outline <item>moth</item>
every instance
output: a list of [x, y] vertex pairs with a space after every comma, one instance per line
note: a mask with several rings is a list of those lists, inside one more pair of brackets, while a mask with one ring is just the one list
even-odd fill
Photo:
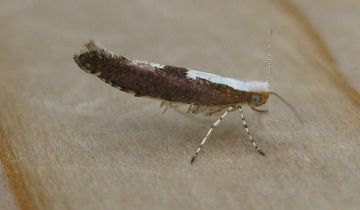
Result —
[[265, 155], [254, 140], [248, 128], [242, 107], [246, 105], [250, 106], [253, 110], [260, 112], [267, 111], [256, 108], [266, 103], [271, 94], [277, 96], [286, 103], [279, 95], [269, 90], [269, 82], [271, 74], [271, 45], [269, 40], [268, 49], [268, 73], [266, 81], [244, 81], [180, 67], [165, 65], [130, 59], [123, 56], [119, 56], [101, 46], [93, 41], [89, 41], [83, 45], [86, 47], [78, 54], [74, 54], [74, 60], [79, 67], [86, 72], [95, 75], [105, 82], [118, 89], [125, 92], [132, 93], [137, 97], [150, 97], [162, 101], [161, 107], [165, 106], [164, 112], [169, 108], [174, 108], [180, 104], [184, 104], [188, 106], [186, 113], [199, 114], [203, 114], [206, 116], [219, 115], [219, 117], [211, 126], [209, 130], [196, 149], [192, 157], [190, 162], [193, 163], [201, 149], [214, 130], [227, 115], [230, 112], [239, 111], [245, 129], [248, 137], [255, 150], [261, 155]]

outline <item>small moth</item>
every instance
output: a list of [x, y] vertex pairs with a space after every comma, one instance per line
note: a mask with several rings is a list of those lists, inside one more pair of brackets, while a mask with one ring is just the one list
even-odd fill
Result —
[[201, 142], [196, 149], [190, 161], [192, 163], [211, 134], [228, 113], [238, 110], [240, 113], [243, 125], [247, 133], [249, 139], [256, 151], [261, 155], [265, 155], [253, 139], [249, 131], [243, 111], [242, 107], [247, 104], [254, 110], [260, 112], [267, 111], [255, 108], [266, 103], [270, 94], [274, 94], [284, 101], [279, 95], [269, 90], [269, 82], [271, 74], [271, 45], [269, 40], [268, 49], [268, 74], [266, 82], [258, 81], [242, 81], [217, 75], [175, 66], [157, 64], [144, 61], [130, 59], [115, 54], [92, 41], [85, 43], [85, 48], [81, 53], [74, 56], [74, 60], [80, 68], [87, 72], [95, 75], [105, 82], [118, 89], [133, 94], [138, 97], [149, 97], [161, 100], [161, 107], [165, 105], [165, 111], [169, 108], [174, 108], [180, 104], [188, 105], [187, 113], [199, 114], [203, 114], [207, 116], [216, 115], [220, 116], [211, 126], [209, 130]]

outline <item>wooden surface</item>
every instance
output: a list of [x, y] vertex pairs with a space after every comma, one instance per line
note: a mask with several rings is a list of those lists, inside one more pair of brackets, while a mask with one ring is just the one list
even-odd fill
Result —
[[[0, 158], [3, 166], [0, 171], [0, 209], [358, 209], [360, 205], [360, 133], [360, 109], [359, 38], [360, 4], [356, 1], [317, 0], [313, 1], [225, 1], [126, 1], [27, 1], [1, 2], [0, 18]], [[247, 139], [238, 114], [233, 113], [219, 126], [193, 166], [188, 163], [195, 146], [199, 143], [214, 119], [182, 115], [172, 110], [163, 115], [157, 101], [138, 98], [122, 93], [93, 77], [79, 70], [72, 60], [73, 54], [79, 50], [83, 42], [92, 38], [118, 53], [134, 58], [192, 68], [246, 80], [264, 80], [266, 76], [266, 45], [268, 30], [271, 26], [275, 32], [273, 38], [273, 71], [271, 88], [289, 100], [301, 114], [304, 124], [300, 123], [289, 109], [273, 97], [267, 106], [271, 113], [261, 115], [245, 108], [249, 126], [255, 138], [267, 154], [265, 158], [256, 154]]]

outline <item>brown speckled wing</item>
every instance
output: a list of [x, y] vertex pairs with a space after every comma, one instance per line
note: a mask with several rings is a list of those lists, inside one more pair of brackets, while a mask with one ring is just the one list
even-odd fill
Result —
[[194, 79], [187, 77], [187, 69], [183, 68], [166, 65], [166, 66], [128, 59], [122, 56], [118, 56], [103, 48], [98, 46], [91, 41], [85, 44], [86, 51], [74, 56], [75, 61], [79, 67], [89, 73], [97, 75], [100, 79], [125, 92], [131, 92], [138, 96], [144, 96], [156, 98], [172, 102], [191, 104], [202, 106], [211, 106], [228, 105], [247, 102], [250, 95], [248, 92], [236, 90], [226, 85], [214, 83], [204, 79], [198, 78]]

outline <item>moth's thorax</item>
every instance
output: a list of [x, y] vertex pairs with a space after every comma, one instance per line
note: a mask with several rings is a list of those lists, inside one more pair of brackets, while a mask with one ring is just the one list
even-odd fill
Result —
[[[224, 85], [234, 90], [235, 94], [230, 96], [237, 96], [233, 98], [235, 102], [236, 101], [240, 104], [248, 103], [253, 106], [258, 106], [266, 103], [270, 93], [269, 86], [267, 82], [255, 81], [243, 81], [231, 78], [199, 71], [193, 70], [189, 70], [185, 73], [187, 73], [187, 77], [191, 79], [199, 79], [206, 80], [214, 84]], [[256, 99], [254, 102], [254, 98]]]

